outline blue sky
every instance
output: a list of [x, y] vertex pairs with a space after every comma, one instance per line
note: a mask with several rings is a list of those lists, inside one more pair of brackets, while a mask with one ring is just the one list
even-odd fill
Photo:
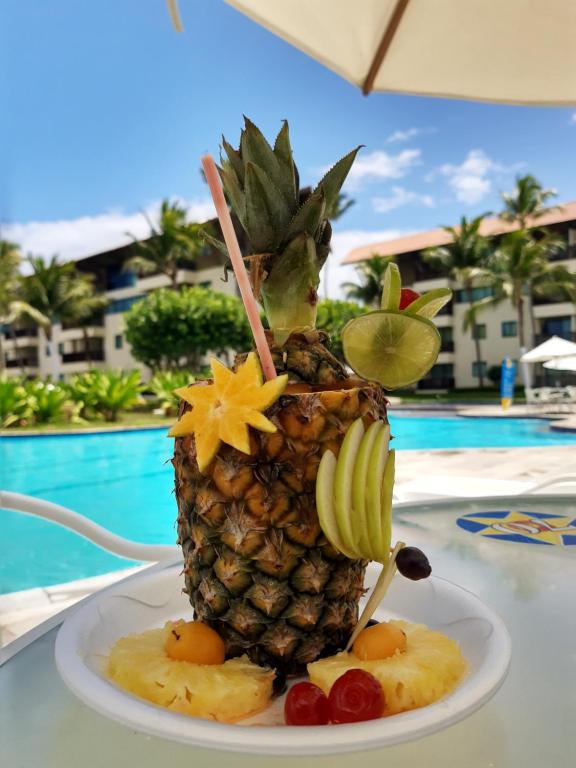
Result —
[[[499, 210], [499, 193], [511, 188], [515, 174], [529, 172], [559, 192], [559, 200], [576, 199], [576, 114], [573, 109], [512, 107], [384, 94], [364, 98], [358, 90], [218, 0], [179, 0], [186, 31], [178, 36], [171, 27], [164, 0], [3, 0], [0, 9], [0, 97], [4, 106], [0, 129], [0, 218], [3, 234], [19, 241], [25, 250], [74, 258], [125, 242], [125, 231], [146, 234], [140, 210], [153, 211], [161, 198], [174, 195], [188, 202], [192, 214], [200, 219], [210, 214], [210, 203], [198, 170], [200, 155], [207, 151], [217, 154], [221, 131], [235, 144], [245, 112], [272, 138], [285, 117], [290, 121], [295, 157], [304, 180], [314, 182], [325, 167], [358, 143], [365, 145], [347, 190], [358, 202], [336, 226], [334, 263], [352, 246], [457, 221], [459, 216]], [[344, 272], [333, 268], [332, 280], [344, 279]]]

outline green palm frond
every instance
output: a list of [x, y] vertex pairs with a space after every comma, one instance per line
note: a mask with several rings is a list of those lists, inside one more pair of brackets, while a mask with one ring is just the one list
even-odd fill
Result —
[[556, 190], [543, 188], [540, 182], [533, 176], [529, 174], [516, 177], [516, 186], [513, 192], [501, 194], [505, 208], [501, 215], [504, 220], [512, 222], [517, 220], [523, 229], [526, 225], [527, 218], [537, 219], [549, 212], [558, 208], [558, 206], [546, 206], [546, 202], [557, 195]]

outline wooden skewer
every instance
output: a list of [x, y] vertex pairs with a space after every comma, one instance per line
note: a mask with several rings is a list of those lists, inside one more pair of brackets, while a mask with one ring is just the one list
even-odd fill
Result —
[[382, 601], [391, 583], [396, 571], [396, 558], [401, 549], [406, 545], [402, 542], [398, 542], [395, 546], [387, 563], [383, 568], [353, 632], [346, 647], [346, 651], [350, 650], [355, 640], [360, 633], [366, 626], [377, 608]]

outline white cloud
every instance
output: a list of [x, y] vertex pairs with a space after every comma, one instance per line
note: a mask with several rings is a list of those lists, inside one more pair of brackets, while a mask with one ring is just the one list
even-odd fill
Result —
[[[20, 245], [22, 252], [49, 257], [57, 253], [62, 261], [74, 260], [127, 244], [132, 240], [128, 233], [137, 237], [145, 237], [149, 232], [149, 226], [142, 212], [126, 213], [120, 210], [111, 210], [98, 215], [52, 221], [5, 224], [2, 228], [3, 237]], [[213, 204], [209, 198], [191, 201], [178, 201], [187, 207], [191, 220], [203, 221], [215, 215]], [[145, 212], [152, 221], [156, 221], [161, 203], [157, 201], [146, 207]]]
[[405, 130], [397, 130], [387, 137], [386, 143], [395, 143], [408, 141], [419, 135], [426, 134], [435, 133], [436, 129], [431, 127], [423, 128], [417, 128], [413, 127]]
[[359, 230], [346, 230], [335, 232], [332, 238], [332, 251], [321, 273], [321, 277], [319, 293], [321, 298], [341, 299], [345, 298], [344, 292], [340, 287], [343, 282], [358, 282], [356, 268], [352, 265], [342, 265], [341, 261], [351, 250], [357, 247], [394, 239], [402, 236], [405, 232], [398, 230], [387, 229], [379, 231]]
[[570, 118], [570, 122], [572, 125], [576, 125], [576, 112], [573, 112]]
[[357, 187], [361, 181], [386, 179], [403, 177], [415, 166], [421, 163], [421, 149], [411, 149], [402, 151], [395, 155], [391, 155], [382, 150], [378, 150], [364, 156], [360, 155], [356, 160], [348, 176], [347, 184], [352, 187]]
[[435, 203], [434, 198], [430, 195], [423, 195], [406, 189], [402, 187], [392, 187], [392, 194], [387, 197], [376, 197], [372, 199], [372, 203], [374, 210], [380, 213], [386, 213], [398, 208], [409, 204], [416, 203], [429, 207], [434, 207]]
[[448, 183], [453, 189], [459, 201], [469, 204], [474, 204], [480, 201], [491, 192], [492, 186], [491, 174], [504, 172], [508, 170], [494, 161], [481, 149], [475, 149], [469, 151], [464, 161], [459, 165], [445, 164], [439, 168], [440, 173], [448, 178]]

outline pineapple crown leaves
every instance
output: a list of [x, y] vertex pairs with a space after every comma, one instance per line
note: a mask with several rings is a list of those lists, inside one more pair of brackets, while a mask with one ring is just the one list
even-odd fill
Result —
[[327, 214], [333, 207], [360, 147], [353, 150], [334, 165], [325, 175], [313, 191], [302, 201], [299, 186], [299, 175], [293, 159], [288, 122], [284, 121], [272, 147], [254, 123], [245, 117], [245, 126], [241, 133], [240, 146], [237, 151], [223, 136], [220, 173], [225, 192], [232, 207], [248, 236], [252, 248], [258, 253], [266, 253], [280, 249], [289, 243], [299, 232], [306, 232], [321, 246], [320, 250], [324, 259], [328, 253], [330, 228], [326, 226]]

